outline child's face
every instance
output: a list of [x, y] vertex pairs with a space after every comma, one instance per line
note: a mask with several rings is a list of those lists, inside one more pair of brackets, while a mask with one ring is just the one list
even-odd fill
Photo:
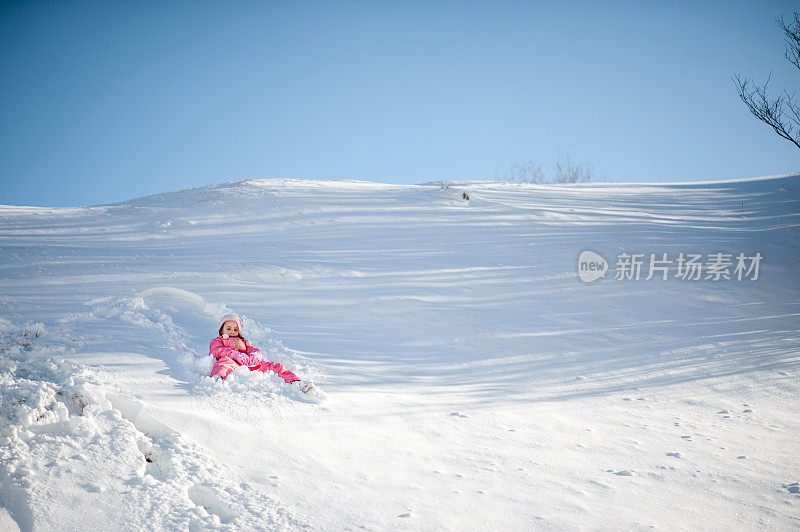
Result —
[[239, 336], [239, 328], [237, 323], [233, 321], [227, 321], [223, 326], [223, 334], [227, 334], [230, 336]]

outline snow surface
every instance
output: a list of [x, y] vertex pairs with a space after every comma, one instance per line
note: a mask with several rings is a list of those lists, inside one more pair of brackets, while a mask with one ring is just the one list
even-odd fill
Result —
[[[0, 207], [0, 530], [276, 529], [371, 530], [667, 529], [672, 530], [797, 529], [800, 524], [798, 382], [800, 371], [800, 175], [777, 178], [700, 184], [555, 186], [469, 182], [400, 186], [351, 181], [249, 180], [141, 198], [119, 204], [82, 208]], [[615, 280], [613, 262], [620, 253], [682, 253], [763, 255], [758, 279], [691, 280], [677, 279]], [[325, 391], [309, 398], [271, 374], [235, 373], [225, 381], [209, 380], [208, 341], [215, 336], [219, 317], [233, 310], [243, 315], [246, 335], [268, 354]], [[584, 249], [599, 253], [611, 263], [606, 278], [589, 284], [578, 280], [577, 258]]]

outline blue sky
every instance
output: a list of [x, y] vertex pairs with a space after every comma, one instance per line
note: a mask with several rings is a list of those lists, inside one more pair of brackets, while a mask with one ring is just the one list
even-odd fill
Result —
[[550, 169], [561, 155], [591, 166], [604, 181], [666, 182], [751, 177], [800, 171], [800, 151], [752, 117], [738, 98], [731, 76], [737, 72], [762, 81], [771, 73], [775, 91], [798, 87], [800, 73], [783, 58], [783, 37], [774, 19], [791, 15], [796, 3], [763, 1], [637, 2], [108, 2], [0, 2], [0, 203], [51, 206], [90, 205], [122, 201], [143, 195], [251, 177], [350, 178], [392, 183], [413, 183], [445, 179], [493, 179], [512, 164], [532, 160]]

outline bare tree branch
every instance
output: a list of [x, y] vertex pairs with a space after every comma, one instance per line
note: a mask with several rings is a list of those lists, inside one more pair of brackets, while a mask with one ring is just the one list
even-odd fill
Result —
[[796, 125], [800, 127], [800, 106], [796, 103], [795, 98], [796, 95], [793, 93], [790, 94], [788, 91], [784, 91], [784, 95], [787, 109], [790, 111], [792, 116], [788, 116]]
[[800, 70], [800, 13], [794, 12], [794, 22], [788, 25], [787, 25], [782, 16], [778, 20], [778, 24], [784, 32], [786, 39], [785, 57], [796, 67]]
[[800, 148], [800, 142], [794, 138], [792, 124], [785, 124], [783, 108], [787, 98], [783, 95], [779, 96], [774, 100], [770, 100], [767, 95], [767, 90], [771, 75], [762, 86], [757, 86], [748, 78], [742, 79], [738, 74], [733, 77], [738, 88], [740, 99], [745, 103], [752, 114], [761, 121], [772, 127], [779, 136], [791, 142]]
[[[742, 78], [737, 73], [732, 78], [737, 87], [739, 96], [754, 116], [771, 127], [781, 137], [791, 142], [800, 149], [800, 140], [795, 132], [800, 129], [800, 107], [795, 98], [795, 94], [785, 91], [773, 100], [768, 97], [767, 90], [771, 77], [771, 73], [764, 85], [757, 85], [749, 78]], [[788, 25], [781, 16], [777, 21], [783, 31], [786, 40], [784, 57], [800, 70], [800, 13], [794, 12], [794, 20]]]

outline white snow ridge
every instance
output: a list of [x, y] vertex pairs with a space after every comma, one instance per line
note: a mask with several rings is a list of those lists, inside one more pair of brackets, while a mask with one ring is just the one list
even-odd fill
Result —
[[[800, 526], [799, 378], [800, 372], [800, 175], [730, 182], [658, 185], [591, 184], [558, 186], [463, 182], [400, 186], [351, 181], [249, 180], [152, 196], [114, 205], [57, 209], [0, 205], [0, 530], [643, 530], [794, 530]], [[271, 373], [236, 371], [225, 380], [211, 379], [208, 347], [223, 314], [241, 314], [245, 335], [271, 359], [317, 385], [309, 395]]]

